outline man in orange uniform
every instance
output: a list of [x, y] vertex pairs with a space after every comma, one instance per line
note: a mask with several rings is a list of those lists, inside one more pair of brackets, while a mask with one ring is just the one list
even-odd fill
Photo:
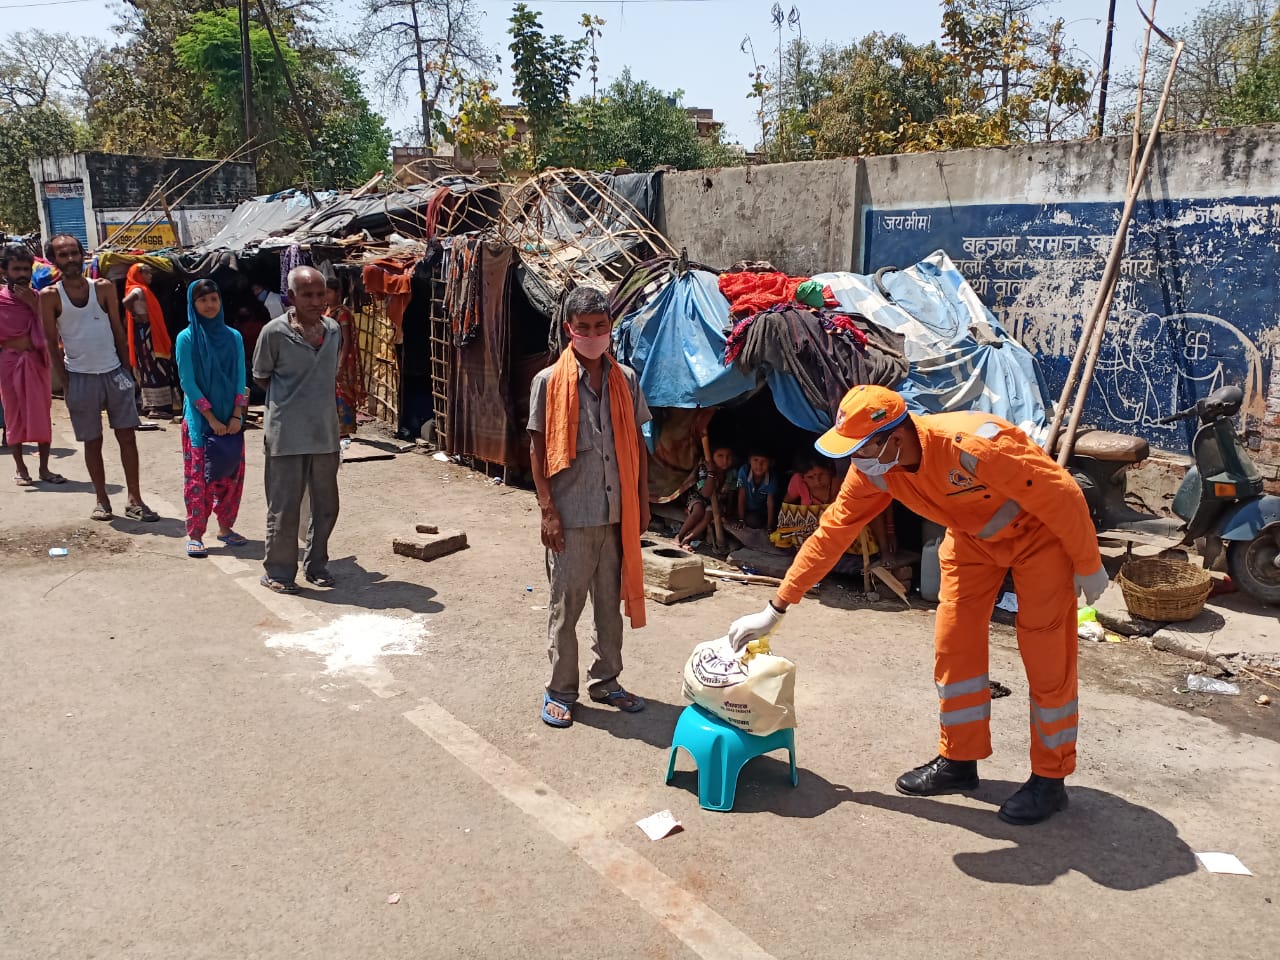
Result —
[[1007, 571], [1012, 570], [1019, 601], [1017, 639], [1030, 687], [1031, 778], [999, 808], [1000, 819], [1016, 824], [1038, 823], [1067, 806], [1064, 778], [1074, 771], [1077, 723], [1077, 593], [1092, 604], [1108, 584], [1085, 499], [1070, 476], [1018, 428], [990, 414], [963, 412], [918, 417], [908, 414], [902, 397], [881, 386], [858, 386], [843, 398], [835, 424], [815, 445], [830, 458], [852, 455], [853, 465], [833, 506], [823, 514], [819, 528], [800, 550], [774, 600], [762, 612], [735, 620], [728, 635], [738, 647], [775, 629], [787, 608], [821, 580], [867, 524], [895, 498], [916, 513], [949, 528], [940, 550], [941, 584], [935, 636], [935, 681], [940, 701], [940, 744], [937, 758], [902, 775], [895, 784], [900, 792], [918, 797], [977, 788], [977, 761], [991, 755], [988, 629], [990, 615]]

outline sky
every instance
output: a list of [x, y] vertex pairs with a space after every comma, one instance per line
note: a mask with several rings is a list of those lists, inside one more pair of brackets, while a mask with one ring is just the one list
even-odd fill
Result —
[[[683, 90], [686, 106], [710, 107], [725, 124], [726, 141], [755, 144], [754, 104], [747, 99], [753, 60], [739, 48], [748, 34], [762, 63], [776, 62], [777, 35], [770, 18], [771, 0], [526, 0], [532, 9], [540, 11], [547, 32], [579, 37], [581, 13], [590, 12], [606, 20], [599, 45], [601, 84], [607, 84], [629, 66], [635, 76], [668, 91]], [[835, 0], [796, 0], [782, 3], [784, 9], [798, 8], [803, 36], [815, 42], [847, 43], [873, 31], [904, 34], [915, 43], [939, 38], [941, 10], [938, 0], [896, 0], [874, 4]], [[0, 31], [40, 28], [111, 37], [111, 25], [118, 19], [119, 3], [101, 0], [0, 0]], [[1062, 17], [1067, 23], [1066, 34], [1082, 60], [1098, 65], [1102, 56], [1108, 0], [1061, 0], [1045, 4], [1046, 17]], [[1133, 0], [1118, 0], [1112, 71], [1136, 67], [1143, 25]], [[483, 17], [481, 28], [487, 44], [507, 62], [506, 31], [512, 0], [476, 0]], [[1206, 4], [1205, 0], [1163, 0], [1157, 7], [1157, 23], [1170, 34]], [[384, 103], [381, 92], [366, 83], [366, 93], [397, 133], [413, 125], [417, 105]], [[357, 23], [358, 0], [328, 0], [339, 27], [344, 18]], [[504, 73], [500, 89], [503, 99], [513, 99], [509, 73]], [[783, 43], [798, 34], [784, 25]], [[582, 80], [579, 93], [590, 89]]]

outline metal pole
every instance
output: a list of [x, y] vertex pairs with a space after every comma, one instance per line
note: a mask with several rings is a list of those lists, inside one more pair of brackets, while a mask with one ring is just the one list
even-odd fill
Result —
[[[253, 142], [255, 135], [255, 123], [252, 87], [253, 78], [252, 69], [252, 57], [250, 39], [250, 25], [249, 0], [239, 0], [239, 11], [241, 38], [241, 59], [243, 90], [244, 134], [246, 142]], [[251, 154], [249, 162], [254, 162]]]
[[1110, 75], [1110, 71], [1115, 23], [1116, 0], [1110, 0], [1105, 43], [1101, 68], [1099, 102], [1097, 122], [1094, 134], [1098, 137], [1103, 136]]

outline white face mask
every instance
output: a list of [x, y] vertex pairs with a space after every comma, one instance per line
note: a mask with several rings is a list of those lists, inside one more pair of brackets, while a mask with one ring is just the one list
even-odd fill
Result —
[[875, 477], [884, 475], [898, 465], [901, 452], [900, 447], [892, 461], [886, 463], [877, 458], [874, 459], [851, 457], [851, 462], [853, 466], [866, 476]]

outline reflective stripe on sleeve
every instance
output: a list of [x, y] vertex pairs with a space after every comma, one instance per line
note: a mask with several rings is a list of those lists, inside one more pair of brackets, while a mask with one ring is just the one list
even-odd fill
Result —
[[995, 535], [1005, 528], [1022, 513], [1022, 507], [1015, 501], [1011, 499], [1005, 501], [995, 512], [984, 526], [976, 535], [978, 539], [987, 539]]

